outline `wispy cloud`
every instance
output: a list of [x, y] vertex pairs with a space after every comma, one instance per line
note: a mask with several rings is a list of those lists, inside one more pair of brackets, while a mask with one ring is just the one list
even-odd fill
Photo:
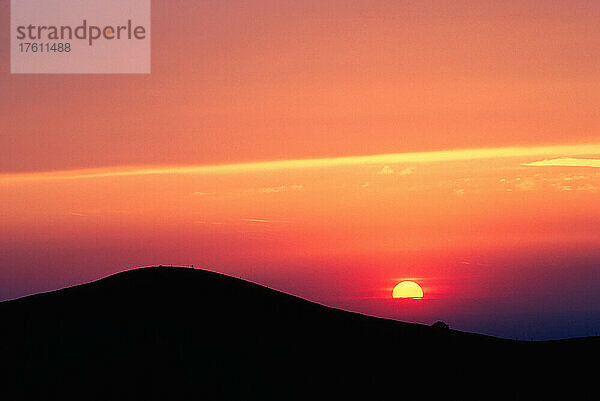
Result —
[[[241, 218], [236, 221], [240, 221], [250, 223], [290, 223], [290, 221], [280, 220], [269, 219], [257, 218]], [[235, 224], [236, 220], [232, 220], [224, 222], [222, 221], [210, 221], [200, 220], [195, 222], [196, 224], [209, 225], [228, 225]]]
[[516, 183], [515, 184], [516, 188], [522, 191], [531, 191], [535, 190], [538, 186], [535, 179], [531, 178], [522, 178], [518, 177], [515, 179]]
[[596, 186], [589, 184], [585, 184], [581, 185], [558, 185], [554, 186], [559, 190], [564, 191], [591, 191], [595, 192], [598, 188]]
[[240, 218], [239, 220], [241, 221], [255, 223], [289, 223], [289, 221], [279, 220], [266, 219], [248, 218]]
[[480, 262], [467, 258], [463, 259], [458, 263], [465, 265], [468, 265], [485, 267], [489, 266], [489, 264]]
[[377, 173], [379, 175], [392, 175], [397, 174], [403, 176], [409, 175], [414, 173], [415, 169], [414, 167], [406, 167], [399, 171], [397, 171], [393, 168], [387, 165], [386, 165], [380, 169]]
[[523, 166], [560, 166], [583, 167], [600, 167], [600, 159], [580, 158], [561, 158], [549, 159], [533, 162], [520, 164]]
[[[510, 147], [463, 149], [438, 151], [401, 153], [323, 158], [282, 160], [229, 164], [207, 165], [114, 167], [27, 173], [10, 173], [0, 174], [0, 183], [47, 180], [69, 180], [114, 177], [132, 176], [200, 174], [228, 174], [295, 169], [309, 169], [335, 167], [363, 165], [383, 165], [437, 163], [441, 162], [523, 157], [548, 156], [556, 157], [567, 154], [572, 156], [583, 155], [595, 155], [600, 154], [600, 144], [543, 146], [531, 147]], [[579, 160], [574, 163], [584, 163], [580, 160], [588, 160], [587, 164], [574, 164], [597, 167], [600, 162], [594, 159], [552, 159], [541, 163], [559, 165], [569, 165], [566, 160]], [[562, 160], [559, 162], [552, 162], [552, 160]]]
[[508, 192], [517, 191], [550, 190], [569, 191], [598, 191], [597, 181], [590, 177], [583, 175], [572, 175], [563, 173], [556, 176], [544, 176], [540, 174], [536, 174], [531, 176], [508, 178], [502, 178], [498, 181]]
[[387, 165], [377, 172], [378, 175], [391, 175], [395, 173], [395, 170]]
[[402, 176], [410, 175], [414, 173], [415, 172], [415, 168], [413, 167], [407, 167], [405, 168], [398, 173]]
[[293, 191], [299, 191], [304, 189], [304, 185], [281, 185], [283, 186], [273, 187], [265, 187], [259, 188], [258, 187], [257, 192], [262, 193], [275, 193]]

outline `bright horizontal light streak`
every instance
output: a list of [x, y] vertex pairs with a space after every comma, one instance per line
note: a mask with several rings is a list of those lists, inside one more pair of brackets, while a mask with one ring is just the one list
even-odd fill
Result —
[[583, 167], [600, 167], [600, 159], [588, 159], [566, 158], [559, 158], [555, 159], [545, 160], [521, 164], [524, 166], [560, 166]]
[[214, 165], [162, 166], [117, 167], [26, 173], [0, 174], [0, 182], [14, 182], [32, 180], [67, 180], [97, 178], [135, 176], [190, 174], [224, 174], [282, 170], [287, 169], [307, 169], [363, 165], [408, 163], [413, 164], [500, 158], [508, 158], [544, 156], [552, 157], [600, 154], [600, 144], [579, 145], [486, 148], [385, 154], [374, 155], [287, 160]]

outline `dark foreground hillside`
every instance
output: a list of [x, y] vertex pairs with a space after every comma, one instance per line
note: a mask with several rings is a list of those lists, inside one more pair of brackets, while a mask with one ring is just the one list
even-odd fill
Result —
[[597, 338], [533, 343], [512, 341], [365, 316], [322, 306], [245, 281], [198, 269], [153, 267], [128, 271], [85, 285], [0, 303], [0, 361], [1, 365], [0, 400], [121, 400], [125, 399], [190, 400], [382, 399], [459, 399], [474, 397], [480, 399], [551, 399], [563, 393], [580, 400], [597, 393], [586, 372], [594, 374], [595, 367], [587, 367], [590, 361], [596, 366], [600, 342]]

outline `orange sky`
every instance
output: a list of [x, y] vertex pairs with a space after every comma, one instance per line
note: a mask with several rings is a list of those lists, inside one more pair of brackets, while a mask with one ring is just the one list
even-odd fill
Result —
[[[7, 45], [0, 49], [0, 300], [88, 280], [131, 266], [159, 263], [192, 263], [243, 277], [334, 306], [411, 321], [451, 320], [453, 327], [510, 336], [570, 335], [563, 316], [577, 312], [580, 335], [596, 329], [588, 324], [600, 287], [594, 268], [599, 261], [600, 187], [599, 80], [600, 4], [588, 1], [418, 1], [270, 1], [173, 1], [152, 3], [152, 73], [148, 75], [10, 75]], [[427, 296], [421, 304], [389, 303], [391, 288], [401, 279], [418, 279]], [[1, 1], [0, 22], [9, 27], [8, 1]], [[0, 42], [8, 43], [8, 29], [2, 29]]]
[[[7, 47], [0, 49], [3, 61], [0, 67], [0, 120], [7, 135], [0, 136], [0, 171], [22, 171], [145, 164], [207, 164], [246, 161], [390, 153], [442, 149], [593, 142], [597, 138], [599, 89], [596, 46], [600, 38], [600, 5], [589, 1], [419, 1], [277, 1], [242, 2], [192, 1], [152, 2], [152, 75], [9, 75]], [[2, 1], [0, 11], [4, 27], [0, 39], [8, 43], [8, 1]]]

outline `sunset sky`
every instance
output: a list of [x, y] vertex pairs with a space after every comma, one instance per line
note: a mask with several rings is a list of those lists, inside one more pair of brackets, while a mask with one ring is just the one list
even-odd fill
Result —
[[[456, 329], [513, 338], [536, 339], [600, 335], [600, 2], [579, 0], [551, 1], [186, 1], [152, 2], [152, 72], [148, 75], [11, 75], [9, 52], [9, 0], [0, 0], [0, 179], [0, 301], [90, 281], [127, 268], [156, 264], [190, 264], [250, 280], [330, 306], [395, 319], [429, 324], [441, 319]], [[424, 299], [391, 299], [392, 288], [401, 280], [412, 280], [423, 286]]]

